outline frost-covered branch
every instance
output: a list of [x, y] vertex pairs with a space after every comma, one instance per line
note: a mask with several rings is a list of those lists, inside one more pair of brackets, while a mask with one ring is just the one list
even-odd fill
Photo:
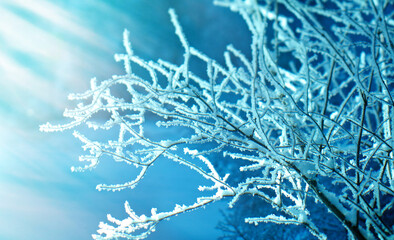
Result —
[[[392, 217], [394, 200], [394, 44], [394, 7], [391, 1], [308, 1], [272, 0], [263, 2], [255, 0], [217, 0], [214, 4], [226, 7], [240, 14], [251, 33], [250, 55], [236, 48], [236, 43], [229, 45], [224, 53], [224, 65], [189, 45], [174, 10], [169, 11], [171, 20], [184, 51], [184, 59], [180, 65], [163, 60], [147, 61], [135, 55], [125, 29], [124, 36], [125, 54], [116, 54], [115, 59], [124, 63], [126, 74], [103, 81], [91, 80], [91, 89], [82, 94], [71, 94], [70, 99], [80, 101], [75, 110], [65, 110], [64, 116], [74, 119], [70, 123], [62, 125], [41, 125], [41, 131], [62, 131], [84, 125], [95, 130], [116, 133], [116, 139], [92, 140], [76, 130], [74, 134], [90, 153], [79, 158], [88, 165], [72, 169], [80, 172], [96, 167], [103, 155], [133, 166], [140, 171], [131, 181], [121, 184], [96, 186], [100, 190], [121, 190], [135, 187], [143, 178], [154, 162], [167, 159], [188, 167], [214, 184], [200, 187], [200, 191], [214, 191], [211, 196], [198, 198], [195, 203], [188, 205], [177, 205], [172, 211], [157, 213], [154, 207], [150, 216], [137, 216], [126, 201], [125, 207], [129, 217], [123, 220], [118, 220], [109, 215], [108, 219], [113, 225], [101, 223], [95, 239], [141, 239], [147, 237], [161, 220], [197, 208], [226, 197], [230, 199], [230, 207], [236, 207], [240, 199], [247, 195], [257, 198], [273, 207], [278, 213], [244, 219], [248, 223], [276, 223], [302, 225], [320, 240], [327, 236], [311, 215], [314, 205], [310, 199], [322, 204], [341, 222], [351, 237], [359, 239], [387, 239], [394, 236]], [[172, 128], [181, 130], [182, 134], [170, 136], [166, 139], [159, 139], [145, 131], [153, 125], [150, 119], [155, 119], [156, 128]], [[196, 60], [206, 65], [206, 72], [193, 72], [190, 66]], [[221, 152], [223, 156], [219, 163], [212, 155]], [[231, 169], [231, 162], [244, 164], [237, 169]], [[147, 74], [140, 76], [133, 69], [144, 70]], [[222, 176], [221, 170], [231, 173]]]

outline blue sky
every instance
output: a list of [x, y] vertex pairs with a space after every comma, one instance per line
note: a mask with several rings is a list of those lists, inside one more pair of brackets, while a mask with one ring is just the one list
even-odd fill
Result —
[[[90, 239], [90, 235], [96, 231], [99, 221], [105, 221], [107, 212], [119, 218], [124, 216], [123, 202], [127, 199], [138, 214], [149, 213], [152, 206], [162, 211], [171, 210], [175, 203], [191, 203], [196, 196], [200, 177], [186, 168], [172, 163], [156, 164], [152, 171], [136, 189], [115, 193], [97, 192], [94, 187], [100, 183], [110, 183], [115, 176], [122, 176], [127, 182], [130, 172], [106, 162], [96, 171], [81, 173], [71, 173], [70, 167], [78, 164], [77, 160], [82, 151], [79, 142], [72, 137], [72, 132], [56, 133], [42, 133], [38, 131], [38, 126], [49, 121], [53, 123], [67, 123], [62, 114], [65, 108], [72, 108], [74, 103], [67, 101], [67, 94], [74, 92], [84, 92], [88, 87], [90, 78], [94, 77], [103, 80], [114, 74], [123, 74], [122, 65], [113, 61], [113, 54], [122, 52], [122, 32], [125, 27], [131, 32], [131, 40], [136, 53], [145, 58], [156, 59], [160, 57], [176, 62], [182, 58], [182, 49], [175, 35], [167, 13], [169, 6], [174, 7], [191, 43], [211, 56], [217, 56], [224, 50], [225, 45], [242, 37], [243, 31], [229, 32], [235, 18], [225, 10], [211, 6], [210, 0], [198, 1], [156, 0], [152, 1], [134, 0], [81, 0], [49, 0], [0, 0], [0, 7], [0, 239], [8, 240], [31, 239]], [[184, 214], [161, 223], [150, 239], [215, 239], [220, 233], [214, 229], [217, 222], [220, 218], [219, 209], [226, 207], [225, 203], [215, 203], [205, 209]], [[244, 40], [238, 48], [245, 48], [249, 43]]]

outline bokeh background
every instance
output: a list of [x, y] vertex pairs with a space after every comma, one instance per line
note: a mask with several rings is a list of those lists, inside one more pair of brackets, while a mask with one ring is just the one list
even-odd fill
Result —
[[[248, 33], [240, 17], [226, 9], [213, 6], [211, 0], [83, 0], [0, 0], [0, 240], [38, 239], [42, 240], [63, 239], [91, 239], [91, 234], [95, 232], [100, 221], [106, 221], [106, 214], [110, 213], [119, 219], [125, 216], [123, 204], [127, 199], [138, 214], [149, 213], [152, 206], [161, 211], [171, 210], [176, 203], [191, 203], [199, 195], [197, 190], [201, 177], [184, 167], [171, 163], [157, 164], [136, 189], [113, 193], [96, 191], [95, 186], [100, 183], [114, 183], [113, 178], [124, 177], [125, 182], [133, 177], [127, 169], [117, 168], [109, 162], [99, 169], [83, 173], [71, 173], [70, 166], [78, 166], [78, 156], [83, 153], [78, 140], [74, 139], [71, 131], [60, 133], [39, 133], [39, 125], [47, 122], [56, 123], [65, 123], [69, 120], [62, 117], [65, 108], [72, 108], [76, 104], [67, 100], [67, 94], [86, 91], [93, 76], [100, 80], [108, 79], [114, 74], [123, 74], [122, 64], [113, 61], [113, 53], [123, 53], [122, 32], [126, 27], [131, 33], [131, 39], [135, 53], [146, 59], [162, 58], [178, 64], [182, 61], [182, 48], [175, 34], [168, 15], [168, 8], [175, 8], [190, 44], [220, 61], [226, 45], [230, 43], [240, 49], [247, 49], [249, 44]], [[226, 208], [226, 202], [213, 204], [204, 209], [180, 215], [158, 225], [157, 230], [149, 239], [216, 239], [221, 233], [214, 228], [221, 217], [219, 209]]]

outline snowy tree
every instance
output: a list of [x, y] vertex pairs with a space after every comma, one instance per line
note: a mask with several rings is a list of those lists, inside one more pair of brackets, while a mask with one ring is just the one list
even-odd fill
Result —
[[[243, 221], [250, 224], [270, 223], [302, 225], [320, 240], [327, 237], [312, 212], [314, 204], [322, 204], [328, 212], [337, 218], [346, 230], [350, 239], [392, 239], [394, 235], [393, 207], [394, 201], [394, 42], [394, 6], [391, 0], [307, 0], [216, 0], [215, 5], [226, 7], [242, 16], [250, 32], [251, 38], [250, 53], [243, 53], [233, 45], [227, 46], [223, 64], [189, 45], [175, 11], [169, 10], [170, 18], [184, 50], [184, 58], [181, 65], [162, 60], [147, 61], [134, 54], [129, 39], [129, 31], [124, 31], [125, 54], [115, 54], [115, 60], [124, 63], [125, 74], [103, 81], [91, 80], [91, 89], [81, 94], [70, 94], [69, 99], [81, 101], [74, 110], [65, 110], [64, 116], [74, 119], [70, 123], [62, 125], [45, 124], [40, 127], [42, 131], [62, 131], [84, 125], [96, 130], [117, 132], [117, 139], [93, 140], [76, 130], [73, 135], [82, 142], [88, 153], [79, 159], [89, 164], [71, 170], [82, 171], [96, 167], [103, 156], [111, 156], [113, 160], [135, 166], [140, 172], [129, 182], [112, 185], [102, 184], [97, 186], [98, 190], [115, 190], [132, 189], [140, 182], [153, 164], [160, 159], [167, 159], [188, 167], [213, 184], [199, 187], [200, 191], [210, 193], [199, 198], [191, 205], [177, 204], [171, 211], [159, 212], [154, 207], [148, 215], [138, 215], [125, 203], [127, 218], [119, 220], [108, 214], [108, 223], [100, 223], [98, 233], [93, 239], [143, 239], [149, 235], [160, 221], [223, 199], [229, 199], [229, 206], [234, 208], [245, 194], [268, 203], [276, 212], [256, 217], [246, 217]], [[167, 139], [158, 139], [145, 133], [151, 119], [155, 119], [157, 128], [189, 129], [181, 135], [174, 134]], [[202, 74], [194, 72], [194, 65], [204, 65], [206, 73]], [[214, 157], [222, 154], [221, 167], [217, 167]], [[234, 168], [231, 162], [241, 162], [242, 166]], [[117, 94], [120, 87], [124, 88], [123, 94]]]

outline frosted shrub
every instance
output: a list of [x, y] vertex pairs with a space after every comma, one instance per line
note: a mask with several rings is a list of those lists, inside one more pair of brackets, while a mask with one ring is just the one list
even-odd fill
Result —
[[[213, 184], [198, 188], [211, 194], [197, 199], [192, 205], [177, 205], [169, 212], [158, 212], [154, 207], [148, 215], [137, 216], [126, 201], [125, 206], [128, 217], [120, 221], [108, 214], [109, 223], [100, 223], [98, 235], [93, 235], [93, 239], [144, 239], [162, 220], [225, 198], [229, 199], [229, 207], [237, 207], [237, 201], [245, 194], [269, 203], [278, 214], [246, 218], [244, 222], [253, 224], [268, 223], [304, 225], [318, 239], [327, 238], [320, 227], [312, 220], [307, 199], [312, 199], [323, 204], [345, 227], [350, 238], [363, 239], [393, 239], [394, 148], [394, 64], [394, 9], [392, 1], [352, 0], [343, 1], [249, 0], [221, 0], [214, 3], [241, 14], [251, 34], [250, 53], [245, 54], [236, 48], [236, 43], [229, 45], [224, 53], [225, 65], [189, 45], [173, 9], [168, 12], [184, 50], [184, 61], [179, 65], [162, 60], [148, 62], [133, 54], [127, 31], [124, 32], [125, 54], [115, 54], [115, 59], [124, 63], [126, 73], [101, 82], [91, 80], [91, 89], [82, 94], [71, 94], [70, 99], [82, 102], [73, 110], [66, 110], [64, 116], [74, 119], [66, 125], [41, 125], [41, 131], [61, 131], [83, 125], [96, 129], [117, 132], [117, 138], [95, 141], [74, 130], [75, 137], [82, 141], [88, 154], [79, 158], [88, 165], [72, 169], [78, 171], [94, 168], [103, 156], [110, 156], [116, 161], [134, 165], [140, 172], [129, 182], [113, 185], [98, 185], [97, 190], [121, 190], [135, 187], [142, 179], [154, 162], [167, 159], [188, 166]], [[156, 127], [188, 128], [185, 134], [165, 139], [148, 136], [145, 131], [148, 119], [156, 119]], [[231, 165], [232, 161], [244, 161], [242, 167], [222, 175], [214, 166], [213, 152], [223, 154], [222, 165]], [[201, 74], [190, 71], [193, 63], [204, 64], [207, 73]], [[117, 97], [116, 90], [122, 85], [127, 93]], [[136, 74], [135, 69], [144, 69], [147, 74]], [[239, 178], [238, 170], [243, 172], [246, 178]]]

